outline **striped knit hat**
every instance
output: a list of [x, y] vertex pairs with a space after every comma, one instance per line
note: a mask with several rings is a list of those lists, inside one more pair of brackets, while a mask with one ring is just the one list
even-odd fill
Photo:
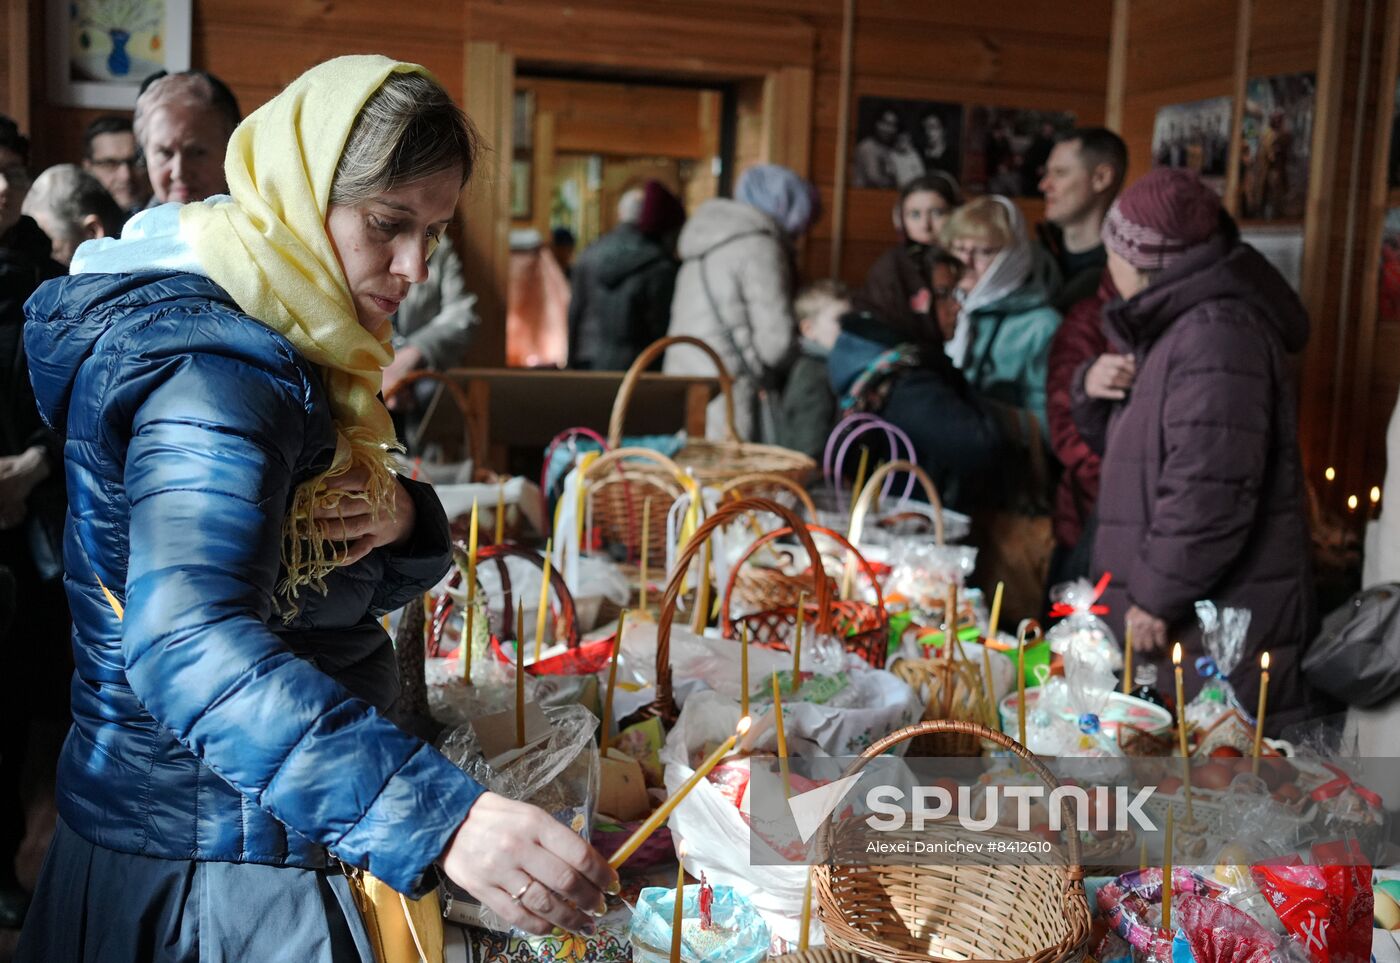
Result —
[[1219, 224], [1220, 197], [1191, 171], [1171, 168], [1155, 168], [1128, 187], [1113, 204], [1101, 229], [1104, 245], [1137, 269], [1146, 271], [1166, 269], [1215, 234]]

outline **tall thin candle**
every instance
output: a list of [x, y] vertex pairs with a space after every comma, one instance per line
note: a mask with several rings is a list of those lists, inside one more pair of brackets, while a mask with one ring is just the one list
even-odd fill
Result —
[[514, 627], [516, 638], [516, 674], [515, 709], [516, 747], [521, 749], [525, 744], [525, 667], [523, 643], [523, 600], [517, 600], [517, 615]]
[[999, 581], [995, 589], [988, 627], [987, 638], [993, 640], [998, 639], [999, 625], [1005, 586], [1004, 582]]
[[467, 580], [467, 600], [460, 657], [463, 677], [471, 685], [476, 597], [476, 570], [478, 555], [479, 523], [479, 504], [474, 498], [470, 517]]
[[785, 797], [791, 797], [790, 773], [788, 763], [788, 752], [783, 717], [780, 686], [778, 672], [773, 672], [772, 677], [773, 707], [775, 720], [778, 758], [784, 786]]
[[640, 549], [640, 593], [639, 608], [644, 614], [647, 610], [649, 584], [649, 553], [652, 497], [644, 499]]
[[1191, 772], [1186, 723], [1183, 673], [1181, 665], [1182, 651], [1181, 644], [1178, 642], [1173, 645], [1172, 658], [1174, 669], [1179, 747], [1182, 758], [1183, 777], [1182, 778], [1186, 801], [1187, 822], [1194, 825], [1194, 816], [1191, 781]]
[[1005, 586], [1004, 582], [999, 581], [995, 589], [983, 650], [984, 672], [986, 677], [988, 696], [988, 723], [994, 729], [1000, 730], [996, 703], [994, 678], [991, 669], [990, 644], [998, 638], [1000, 618]]
[[859, 500], [864, 488], [869, 464], [870, 451], [868, 447], [862, 446], [855, 480], [851, 497], [852, 514], [854, 510], [855, 502]]
[[1265, 717], [1267, 702], [1267, 693], [1269, 678], [1270, 655], [1267, 651], [1262, 654], [1260, 661], [1261, 671], [1260, 684], [1253, 749], [1252, 773], [1258, 775], [1260, 764]]
[[609, 859], [609, 865], [614, 869], [620, 867], [658, 829], [665, 823], [678, 804], [704, 779], [733, 748], [736, 743], [750, 728], [751, 722], [750, 717], [744, 717], [739, 722], [736, 732], [719, 745], [716, 749], [677, 790], [674, 794], [652, 813]]
[[741, 711], [741, 716], [749, 716], [749, 693], [750, 689], [749, 662], [750, 628], [746, 621], [742, 626], [740, 643], [741, 647], [740, 657], [741, 661], [741, 693], [740, 697]]
[[1167, 813], [1164, 848], [1164, 864], [1162, 873], [1161, 908], [1162, 928], [1170, 934], [1174, 933], [1172, 926], [1173, 878], [1173, 847], [1174, 825], [1174, 809], [1169, 807]]
[[704, 545], [699, 580], [697, 586], [695, 611], [692, 627], [695, 634], [700, 635], [708, 622], [710, 606], [710, 571], [712, 564], [712, 543], [707, 540]]
[[1018, 739], [1021, 745], [1025, 746], [1027, 741], [1025, 667], [1025, 624], [1018, 633], [1017, 652], [1017, 701]]
[[546, 621], [549, 615], [549, 604], [552, 567], [552, 539], [548, 539], [546, 545], [537, 613], [535, 637], [535, 647], [534, 658], [537, 663], [540, 659], [542, 652], [542, 644], [546, 626]]
[[610, 663], [603, 710], [600, 755], [605, 756], [609, 747], [617, 669], [628, 612], [625, 608], [619, 615], [614, 645]]
[[505, 482], [502, 476], [498, 481], [498, 490], [495, 517], [494, 544], [499, 545], [504, 542], [505, 522], [505, 499], [504, 490]]
[[1133, 660], [1132, 629], [1129, 625], [1125, 630], [1125, 638], [1123, 660], [1122, 692], [1129, 695], [1132, 690], [1132, 681], [1133, 673], [1132, 666]]
[[791, 691], [795, 692], [801, 687], [801, 674], [802, 648], [805, 620], [805, 610], [807, 599], [807, 594], [805, 590], [799, 593], [797, 608], [793, 652], [793, 663]]
[[811, 920], [811, 905], [812, 901], [813, 871], [810, 865], [807, 870], [800, 922], [798, 951], [805, 954], [808, 950]]
[[678, 865], [677, 882], [674, 894], [674, 901], [672, 927], [672, 934], [669, 959], [670, 963], [681, 963], [681, 950], [682, 930], [684, 919], [684, 893], [685, 875], [684, 860], [686, 853], [686, 849], [683, 843], [678, 850]]

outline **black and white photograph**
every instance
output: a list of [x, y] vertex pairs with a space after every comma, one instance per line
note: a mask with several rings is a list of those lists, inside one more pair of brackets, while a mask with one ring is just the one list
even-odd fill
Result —
[[898, 189], [915, 178], [932, 171], [941, 171], [959, 179], [961, 167], [960, 149], [963, 107], [958, 104], [862, 97], [859, 103], [856, 143], [852, 168], [852, 186], [859, 188]]
[[1045, 166], [1057, 137], [1075, 127], [1075, 116], [1068, 112], [975, 106], [968, 109], [965, 139], [963, 188], [971, 193], [993, 193], [1013, 197], [1040, 197], [1039, 183], [1045, 172]]
[[1163, 106], [1156, 114], [1153, 131], [1152, 152], [1154, 166], [1191, 169], [1220, 194], [1224, 194], [1230, 146], [1230, 129], [1233, 99], [1229, 97], [1217, 97], [1192, 102]]

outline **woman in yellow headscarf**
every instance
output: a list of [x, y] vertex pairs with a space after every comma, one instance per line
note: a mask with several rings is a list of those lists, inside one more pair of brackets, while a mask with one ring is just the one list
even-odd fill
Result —
[[430, 488], [394, 475], [388, 453], [396, 438], [377, 391], [391, 357], [389, 320], [444, 231], [473, 166], [477, 135], [446, 93], [422, 68], [377, 57], [345, 57], [314, 67], [244, 122], [231, 138], [225, 169], [232, 196], [156, 208], [132, 219], [122, 240], [81, 247], [70, 278], [44, 285], [29, 304], [26, 343], [42, 414], [64, 439], [70, 507], [65, 547], [66, 585], [74, 615], [73, 725], [60, 761], [57, 828], [17, 955], [32, 961], [371, 960], [372, 949], [345, 873], [365, 870], [411, 898], [434, 886], [434, 864], [506, 920], [530, 931], [583, 928], [617, 878], [594, 850], [541, 810], [486, 792], [435, 750], [396, 727], [385, 714], [398, 693], [391, 645], [377, 619], [433, 586], [451, 562], [446, 520]]

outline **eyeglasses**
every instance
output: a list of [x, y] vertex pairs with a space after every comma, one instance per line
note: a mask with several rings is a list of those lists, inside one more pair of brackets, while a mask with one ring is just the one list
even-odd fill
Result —
[[133, 156], [125, 158], [106, 158], [94, 159], [90, 161], [91, 166], [105, 173], [110, 173], [122, 167], [137, 170], [145, 167], [145, 160], [140, 156]]

